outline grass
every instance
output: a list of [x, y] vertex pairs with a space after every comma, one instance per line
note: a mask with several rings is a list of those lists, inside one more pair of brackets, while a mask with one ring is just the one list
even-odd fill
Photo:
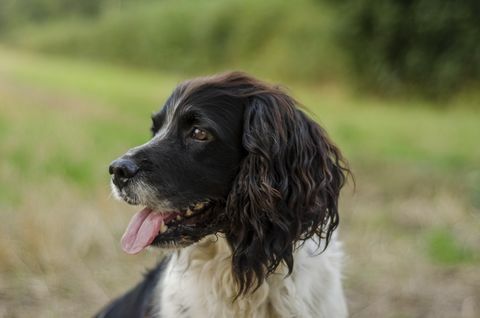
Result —
[[[120, 251], [118, 241], [133, 209], [109, 198], [107, 166], [109, 162], [130, 147], [148, 140], [149, 114], [157, 110], [174, 86], [185, 77], [177, 74], [161, 73], [110, 66], [90, 61], [43, 56], [0, 47], [0, 317], [38, 317], [89, 316], [111, 298], [134, 284], [146, 267], [153, 265], [157, 258], [154, 253], [128, 257]], [[479, 203], [480, 191], [480, 149], [477, 145], [480, 134], [480, 114], [472, 108], [465, 97], [452, 101], [441, 110], [422, 100], [388, 100], [358, 94], [337, 83], [309, 86], [295, 82], [286, 82], [292, 92], [326, 128], [349, 159], [356, 175], [357, 190], [344, 190], [340, 232], [347, 253], [345, 285], [352, 317], [477, 317], [480, 313], [480, 209]]]
[[428, 250], [428, 254], [431, 259], [439, 263], [449, 265], [454, 265], [471, 262], [475, 261], [477, 256], [474, 251], [461, 244], [456, 238], [453, 233], [446, 229], [436, 229], [427, 235]]
[[[390, 101], [385, 108], [385, 101], [371, 97], [359, 99], [356, 95], [345, 92], [339, 96], [334, 92], [337, 88], [328, 86], [304, 88], [291, 83], [292, 93], [297, 96], [330, 131], [346, 150], [349, 156], [372, 156], [390, 159], [420, 161], [432, 166], [447, 166], [453, 168], [473, 168], [480, 159], [480, 148], [476, 147], [477, 141], [476, 137], [480, 133], [479, 120], [480, 111], [467, 107], [476, 101], [453, 101], [450, 108], [442, 111], [433, 109], [434, 104], [417, 100]], [[82, 99], [94, 99], [104, 109], [126, 112], [137, 124], [142, 120], [146, 120], [148, 114], [156, 110], [161, 102], [181, 79], [179, 75], [168, 75], [123, 68], [108, 67], [102, 64], [86, 61], [80, 63], [65, 59], [58, 58], [53, 61], [24, 54], [21, 59], [17, 56], [22, 53], [4, 51], [0, 63], [3, 73], [22, 83], [26, 83], [72, 95], [81, 95]], [[128, 126], [126, 136], [132, 135]], [[126, 81], [125, 78], [135, 78], [135, 81]], [[112, 126], [114, 133], [119, 133], [117, 128]], [[135, 136], [139, 137], [138, 129]]]

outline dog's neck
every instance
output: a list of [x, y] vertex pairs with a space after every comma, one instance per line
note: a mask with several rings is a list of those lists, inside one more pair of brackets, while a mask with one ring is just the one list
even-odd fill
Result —
[[333, 241], [325, 253], [319, 254], [315, 242], [309, 240], [296, 251], [294, 270], [290, 276], [286, 276], [286, 268], [282, 265], [254, 292], [238, 298], [234, 301], [237, 291], [237, 287], [231, 271], [231, 249], [223, 237], [208, 237], [198, 243], [172, 253], [171, 258], [164, 273], [157, 286], [156, 298], [158, 317], [342, 317], [346, 316], [346, 308], [330, 302], [343, 298], [340, 280], [341, 252], [337, 243]]

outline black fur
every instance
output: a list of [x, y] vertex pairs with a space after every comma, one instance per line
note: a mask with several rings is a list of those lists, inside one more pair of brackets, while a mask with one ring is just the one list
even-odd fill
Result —
[[166, 257], [153, 269], [146, 274], [142, 282], [128, 292], [111, 303], [99, 312], [94, 318], [153, 318], [155, 313], [153, 309], [159, 309], [153, 307], [155, 303], [151, 300], [155, 295], [154, 293], [156, 284], [161, 278], [169, 258]]
[[[338, 196], [349, 170], [338, 148], [332, 143], [323, 129], [300, 110], [297, 102], [280, 88], [259, 81], [243, 73], [233, 72], [184, 82], [177, 87], [160, 112], [153, 116], [152, 133], [156, 134], [168, 125], [169, 115], [172, 120], [168, 132], [158, 140], [154, 138], [150, 143], [130, 150], [122, 159], [132, 160], [139, 168], [139, 172], [124, 185], [114, 181], [125, 193], [124, 199], [129, 203], [148, 205], [153, 203], [143, 201], [135, 191], [134, 183], [141, 181], [154, 189], [155, 201], [167, 200], [179, 210], [194, 202], [207, 199], [212, 203], [202, 216], [197, 218], [194, 225], [182, 223], [174, 225], [168, 232], [157, 236], [153, 245], [175, 244], [179, 246], [189, 245], [210, 234], [220, 234], [225, 236], [232, 249], [232, 271], [237, 282], [239, 296], [252, 291], [283, 262], [292, 270], [294, 248], [311, 237], [325, 241], [325, 248], [339, 222], [338, 209]], [[192, 131], [198, 126], [209, 133], [209, 139], [202, 141], [191, 138]]]
[[231, 221], [227, 237], [233, 249], [232, 265], [239, 285], [239, 293], [247, 292], [253, 285], [259, 285], [269, 273], [273, 273], [281, 262], [285, 262], [291, 272], [293, 265], [293, 252], [295, 243], [312, 237], [323, 238], [328, 242], [339, 221], [337, 204], [339, 192], [344, 183], [346, 168], [339, 151], [328, 139], [325, 132], [302, 112], [296, 108], [296, 101], [278, 89], [271, 90], [253, 95], [245, 113], [243, 136], [243, 146], [248, 152], [228, 198], [226, 210]]

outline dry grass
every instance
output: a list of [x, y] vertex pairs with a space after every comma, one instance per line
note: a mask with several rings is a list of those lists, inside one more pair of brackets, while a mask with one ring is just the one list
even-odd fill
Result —
[[[405, 167], [388, 166], [377, 169], [375, 176], [360, 174], [358, 193], [345, 204], [341, 232], [349, 255], [346, 268], [346, 286], [352, 317], [477, 317], [480, 313], [480, 272], [478, 255], [480, 218], [477, 209], [472, 208], [465, 193], [440, 176], [434, 177], [424, 173], [408, 171]], [[440, 233], [455, 241], [455, 255], [449, 256], [448, 246], [443, 246], [438, 250], [430, 251], [440, 238], [434, 233]]]
[[[150, 253], [133, 257], [123, 254], [119, 247], [119, 239], [133, 209], [115, 201], [109, 195], [106, 167], [111, 159], [147, 137], [148, 113], [173, 85], [175, 78], [169, 78], [167, 87], [155, 93], [154, 86], [164, 81], [152, 75], [127, 75], [131, 86], [126, 87], [118, 77], [126, 71], [107, 71], [84, 64], [73, 64], [62, 78], [66, 61], [41, 62], [0, 52], [0, 317], [89, 317], [110, 299], [133, 285], [145, 270], [157, 261], [158, 255]], [[425, 108], [421, 110], [392, 108], [393, 115], [376, 105], [347, 106], [352, 100], [338, 92], [306, 90], [299, 97], [309, 105], [321, 95], [324, 106], [313, 111], [327, 113], [322, 119], [349, 157], [356, 174], [357, 188], [344, 191], [340, 232], [347, 253], [345, 283], [352, 317], [452, 317], [471, 318], [480, 316], [480, 193], [479, 149], [472, 147], [476, 138], [469, 133], [479, 133], [480, 119], [469, 110], [441, 113]], [[427, 121], [417, 127], [423, 137], [415, 139], [410, 129], [409, 117]], [[430, 130], [452, 123], [447, 129], [456, 137], [436, 139], [441, 132]], [[379, 121], [364, 121], [372, 118], [372, 111]], [[96, 82], [94, 74], [105, 80]], [[138, 98], [140, 104], [131, 104]]]
[[[36, 187], [22, 188], [28, 200], [14, 209], [2, 209], [0, 231], [0, 317], [60, 317], [67, 316], [84, 317], [90, 315], [110, 299], [135, 283], [146, 268], [153, 265], [157, 258], [155, 253], [133, 257], [127, 256], [120, 251], [118, 242], [132, 209], [113, 201], [106, 190], [97, 190], [88, 197], [68, 189], [68, 185], [60, 181], [52, 181], [42, 185], [43, 192]], [[446, 188], [409, 196], [402, 192], [396, 200], [384, 200], [386, 195], [382, 185], [371, 184], [358, 190], [353, 197], [346, 195], [341, 233], [347, 253], [346, 286], [352, 317], [478, 317], [480, 296], [480, 270], [476, 261], [445, 266], [431, 261], [426, 253], [425, 234], [432, 228], [450, 228], [459, 233], [457, 237], [471, 247], [479, 246], [478, 217], [468, 213], [463, 200]], [[419, 181], [410, 176], [412, 182]]]
[[127, 257], [120, 252], [118, 240], [128, 216], [124, 207], [119, 206], [110, 200], [107, 192], [93, 193], [88, 203], [85, 199], [65, 189], [66, 184], [51, 182], [43, 185], [54, 195], [46, 197], [36, 189], [32, 188], [27, 194], [30, 200], [15, 209], [2, 210], [0, 268], [1, 272], [0, 317], [63, 317], [68, 316], [83, 317], [91, 315], [114, 295], [120, 293], [126, 284], [133, 285], [148, 264], [153, 264], [155, 257], [144, 255], [135, 259]]

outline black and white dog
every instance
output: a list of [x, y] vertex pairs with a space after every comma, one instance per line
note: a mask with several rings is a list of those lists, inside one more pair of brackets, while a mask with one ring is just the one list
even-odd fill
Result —
[[130, 204], [145, 206], [130, 221], [121, 242], [124, 252], [135, 254], [150, 246], [170, 249], [169, 255], [135, 288], [106, 307], [97, 317], [346, 317], [347, 311], [341, 283], [342, 251], [333, 233], [338, 224], [338, 197], [349, 170], [339, 150], [329, 139], [324, 130], [297, 108], [298, 103], [278, 87], [267, 84], [242, 73], [234, 72], [185, 81], [176, 88], [161, 110], [153, 116], [152, 139], [145, 144], [132, 149], [111, 164], [113, 194]]

